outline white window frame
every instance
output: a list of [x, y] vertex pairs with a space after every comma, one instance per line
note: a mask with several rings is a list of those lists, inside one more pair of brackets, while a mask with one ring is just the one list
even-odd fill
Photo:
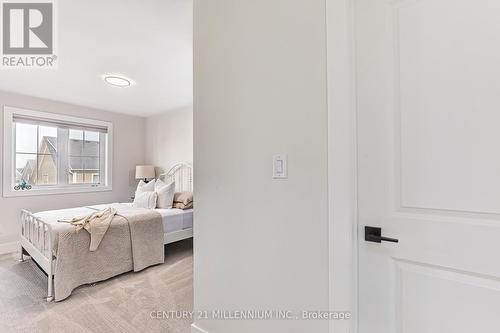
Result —
[[[99, 120], [82, 118], [65, 115], [19, 108], [8, 106], [4, 106], [4, 135], [3, 158], [3, 197], [14, 197], [40, 195], [60, 194], [93, 192], [112, 191], [112, 182], [113, 140], [113, 124], [109, 122]], [[15, 166], [15, 148], [14, 125], [14, 115], [19, 115], [28, 117], [41, 118], [48, 121], [66, 122], [72, 124], [78, 124], [87, 125], [90, 127], [95, 126], [107, 128], [107, 141], [100, 144], [105, 144], [105, 162], [106, 160], [104, 182], [101, 184], [69, 184], [45, 185], [38, 187], [34, 187], [30, 190], [22, 190], [18, 191], [14, 190], [13, 185]], [[62, 172], [58, 172], [58, 178], [61, 179]]]

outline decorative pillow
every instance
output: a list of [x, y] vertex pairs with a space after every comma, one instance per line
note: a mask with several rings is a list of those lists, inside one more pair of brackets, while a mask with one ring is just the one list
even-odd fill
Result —
[[173, 204], [173, 208], [175, 208], [185, 210], [193, 208], [193, 202], [188, 203], [187, 205], [183, 203], [179, 202], [174, 202]]
[[193, 192], [176, 192], [174, 196], [174, 202], [173, 207], [175, 208], [184, 209], [188, 209], [193, 208]]
[[136, 195], [141, 192], [151, 192], [155, 191], [155, 181], [154, 179], [147, 183], [146, 183], [142, 180], [139, 181], [136, 191]]
[[156, 192], [158, 196], [157, 201], [157, 208], [172, 208], [174, 195], [175, 193], [175, 182], [167, 183], [159, 179], [158, 179], [155, 184], [155, 192]]
[[141, 208], [152, 209], [156, 208], [157, 197], [157, 193], [155, 192], [137, 192], [134, 199], [133, 206], [135, 208]]

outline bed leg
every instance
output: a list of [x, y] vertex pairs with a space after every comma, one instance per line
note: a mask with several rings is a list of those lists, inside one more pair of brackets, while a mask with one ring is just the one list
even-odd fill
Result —
[[51, 302], [53, 299], [53, 276], [50, 272], [48, 275], [48, 295], [46, 300], [47, 302]]
[[[47, 302], [51, 302], [54, 298], [54, 291], [53, 293], [54, 282], [53, 278], [54, 276], [53, 272], [54, 268], [53, 263], [53, 257], [54, 256], [50, 255], [49, 265], [49, 269], [47, 273], [48, 277], [48, 291]], [[50, 248], [52, 248], [51, 246], [51, 242], [49, 242]]]
[[24, 262], [24, 250], [22, 246], [20, 246], [20, 255], [19, 262]]

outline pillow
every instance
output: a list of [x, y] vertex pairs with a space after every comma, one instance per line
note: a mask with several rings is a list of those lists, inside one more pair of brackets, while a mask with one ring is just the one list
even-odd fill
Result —
[[173, 208], [175, 208], [185, 210], [193, 208], [193, 202], [191, 202], [188, 204], [187, 205], [183, 203], [178, 202], [174, 202], [173, 204]]
[[193, 208], [193, 192], [176, 192], [174, 196], [174, 202], [173, 207], [175, 208], [184, 209], [188, 209]]
[[155, 192], [156, 192], [158, 196], [157, 201], [157, 208], [161, 208], [165, 209], [168, 208], [172, 208], [175, 191], [175, 182], [167, 183], [159, 179], [158, 179], [155, 184]]
[[146, 183], [142, 180], [139, 181], [136, 191], [136, 195], [141, 192], [153, 192], [155, 189], [155, 181], [154, 179], [147, 183]]
[[140, 208], [153, 209], [156, 207], [157, 197], [157, 193], [155, 192], [137, 192], [134, 199], [133, 206], [135, 208]]

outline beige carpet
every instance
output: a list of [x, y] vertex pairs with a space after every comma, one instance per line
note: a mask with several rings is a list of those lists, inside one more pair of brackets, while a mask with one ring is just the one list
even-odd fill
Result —
[[166, 246], [166, 264], [151, 267], [139, 273], [127, 273], [91, 286], [83, 286], [75, 290], [70, 298], [58, 303], [46, 303], [47, 278], [32, 261], [18, 262], [17, 256], [9, 255], [0, 256], [0, 332], [161, 332], [190, 333], [190, 319], [151, 319], [151, 311], [191, 311], [193, 299], [193, 277], [192, 240], [186, 240]]

